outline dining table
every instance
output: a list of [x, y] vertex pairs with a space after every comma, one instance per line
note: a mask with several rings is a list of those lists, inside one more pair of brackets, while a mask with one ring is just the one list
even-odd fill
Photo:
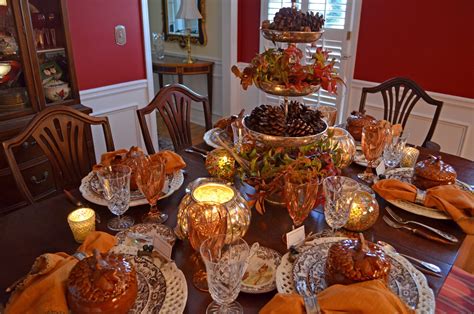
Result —
[[[44, 253], [59, 252], [74, 253], [79, 244], [75, 242], [67, 221], [68, 214], [77, 207], [62, 194], [40, 201], [0, 217], [0, 302], [6, 304], [10, 295], [5, 289], [29, 271], [36, 257]], [[382, 241], [389, 243], [399, 252], [436, 264], [441, 268], [441, 277], [426, 275], [427, 281], [435, 296], [439, 293], [455, 261], [466, 234], [451, 220], [438, 220], [416, 215], [392, 206], [398, 215], [406, 219], [418, 221], [455, 235], [460, 242], [452, 244], [443, 244], [420, 237], [406, 230], [390, 228], [382, 219], [388, 202], [377, 196], [380, 212], [378, 219], [374, 226], [364, 232], [365, 238], [373, 242]], [[250, 226], [244, 238], [250, 244], [257, 242], [262, 246], [269, 247], [283, 254], [288, 251], [282, 239], [282, 235], [291, 230], [292, 222], [285, 207], [267, 203], [265, 214], [260, 214], [253, 208]], [[187, 240], [179, 240], [174, 244], [172, 257], [178, 268], [182, 270], [186, 278], [188, 291], [185, 313], [204, 313], [208, 304], [212, 301], [210, 293], [200, 291], [193, 286], [192, 277], [194, 266], [190, 257], [195, 253]], [[196, 154], [182, 152], [182, 156], [186, 163], [184, 184], [170, 196], [157, 202], [159, 209], [170, 215], [165, 224], [173, 229], [176, 225], [178, 206], [188, 184], [197, 178], [210, 176], [205, 167], [203, 157]], [[474, 184], [474, 162], [449, 154], [434, 152], [422, 147], [417, 147], [420, 151], [419, 159], [425, 159], [431, 154], [438, 154], [457, 171], [458, 179], [472, 185]], [[274, 291], [261, 294], [240, 293], [237, 300], [243, 307], [245, 313], [256, 313], [278, 292]], [[106, 207], [92, 204], [84, 200], [78, 190], [72, 190], [73, 195], [98, 213], [101, 219], [96, 225], [96, 230], [115, 234], [107, 228], [107, 221], [114, 216]], [[306, 232], [321, 232], [329, 227], [326, 223], [322, 206], [317, 206], [304, 222]], [[129, 208], [126, 214], [135, 217], [136, 224], [140, 222], [140, 217], [149, 210], [148, 204]], [[353, 164], [342, 171], [343, 175], [357, 179], [357, 174], [364, 171], [364, 167]], [[204, 142], [197, 146], [206, 150], [212, 150]]]

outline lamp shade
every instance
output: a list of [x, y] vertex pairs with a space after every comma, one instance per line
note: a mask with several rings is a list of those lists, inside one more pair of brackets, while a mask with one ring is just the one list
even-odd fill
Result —
[[177, 14], [176, 17], [178, 19], [201, 19], [202, 17], [197, 6], [197, 0], [181, 0], [181, 4]]
[[7, 0], [0, 0], [0, 6], [7, 6]]

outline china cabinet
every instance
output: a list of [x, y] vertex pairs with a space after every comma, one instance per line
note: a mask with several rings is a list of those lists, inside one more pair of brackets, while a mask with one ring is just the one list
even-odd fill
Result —
[[[0, 4], [0, 142], [12, 137], [25, 127], [35, 114], [49, 106], [61, 104], [70, 106], [89, 114], [91, 109], [81, 105], [77, 83], [68, 24], [66, 0], [2, 0]], [[35, 197], [45, 197], [54, 193], [56, 189], [51, 166], [34, 141], [28, 141], [14, 153], [25, 179]], [[0, 148], [0, 214], [22, 206], [26, 203], [18, 192], [4, 155], [3, 148]]]

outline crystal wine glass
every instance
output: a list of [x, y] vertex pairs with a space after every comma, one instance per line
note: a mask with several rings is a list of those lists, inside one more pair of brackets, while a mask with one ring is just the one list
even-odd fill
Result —
[[362, 130], [362, 137], [361, 142], [362, 150], [367, 161], [367, 167], [364, 173], [358, 174], [358, 178], [365, 181], [369, 183], [373, 183], [374, 175], [372, 169], [374, 167], [374, 163], [381, 155], [383, 151], [385, 145], [386, 129], [376, 124], [372, 124], [365, 126]]
[[150, 205], [150, 209], [148, 213], [143, 216], [142, 221], [145, 223], [163, 223], [168, 219], [168, 215], [159, 211], [157, 207], [157, 202], [161, 196], [166, 177], [165, 174], [165, 161], [163, 158], [156, 156], [152, 159], [147, 156], [143, 156], [135, 160], [135, 172], [137, 184], [140, 190], [146, 198]]
[[207, 274], [207, 280], [209, 287], [209, 291], [213, 300], [206, 309], [206, 313], [243, 313], [243, 309], [241, 305], [235, 301], [240, 291], [242, 278], [245, 271], [245, 266], [250, 250], [248, 245], [241, 237], [229, 245], [225, 241], [226, 235], [223, 234], [211, 237], [203, 242], [200, 248], [200, 252], [206, 266]]
[[[199, 202], [192, 205], [187, 208], [188, 220], [188, 235], [190, 243], [194, 250], [198, 252], [201, 245], [207, 238], [220, 234], [225, 234], [227, 229], [227, 210], [223, 205], [213, 202]], [[194, 259], [196, 263], [192, 281], [196, 288], [203, 291], [208, 291], [208, 287], [206, 279], [206, 274], [198, 253]]]
[[344, 226], [347, 222], [349, 218], [354, 192], [359, 189], [359, 184], [358, 182], [350, 178], [342, 176], [331, 176], [324, 179], [323, 184], [323, 189], [325, 196], [325, 203], [324, 208], [325, 220], [332, 230], [332, 234], [335, 234], [336, 230]]
[[315, 206], [317, 200], [318, 194], [317, 195], [319, 183], [318, 177], [312, 177], [300, 179], [294, 176], [290, 175], [285, 177], [284, 190], [284, 195], [286, 206], [293, 223], [293, 227], [300, 227], [304, 221]]
[[394, 168], [400, 163], [405, 146], [406, 146], [408, 134], [404, 134], [397, 136], [391, 134], [387, 139], [386, 142], [383, 153], [383, 158], [386, 168]]
[[129, 209], [130, 197], [130, 184], [131, 168], [124, 165], [114, 165], [102, 168], [96, 173], [102, 186], [104, 198], [107, 200], [108, 207], [111, 212], [118, 217], [109, 220], [107, 225], [109, 229], [116, 231], [124, 230], [134, 225], [134, 219], [129, 216], [121, 216]]

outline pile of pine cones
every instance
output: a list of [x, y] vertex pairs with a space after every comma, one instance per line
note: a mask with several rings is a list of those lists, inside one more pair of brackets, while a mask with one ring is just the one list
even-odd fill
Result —
[[276, 14], [274, 18], [273, 23], [267, 20], [262, 22], [262, 28], [275, 30], [282, 31], [294, 31], [315, 32], [319, 32], [323, 26], [325, 21], [322, 14], [310, 12], [303, 13], [302, 11], [293, 9], [288, 7], [286, 8], [281, 8]]
[[326, 124], [321, 118], [321, 114], [319, 111], [310, 109], [309, 107], [296, 101], [291, 101], [288, 107], [288, 113], [285, 118], [284, 106], [261, 105], [253, 109], [250, 115], [247, 119], [246, 124], [251, 130], [268, 135], [279, 136], [299, 137], [313, 135], [320, 133], [326, 128]]

